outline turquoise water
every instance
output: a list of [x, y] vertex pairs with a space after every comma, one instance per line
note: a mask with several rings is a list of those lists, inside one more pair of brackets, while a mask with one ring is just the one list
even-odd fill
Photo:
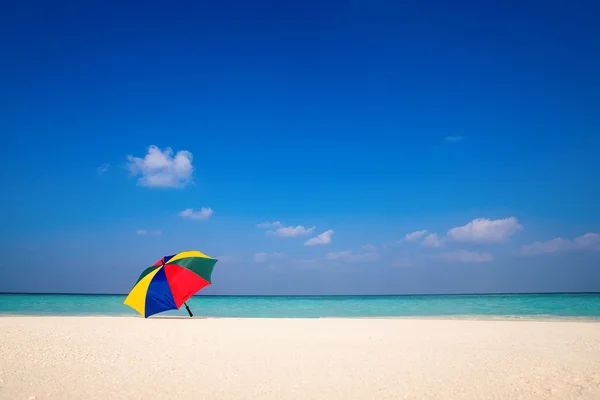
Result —
[[[402, 296], [201, 296], [194, 297], [187, 302], [195, 316], [224, 317], [314, 318], [321, 317], [474, 317], [560, 318], [571, 317], [600, 319], [600, 294], [528, 294], [526, 295], [444, 295]], [[31, 294], [0, 294], [0, 314], [25, 315], [139, 315], [123, 303], [126, 295], [61, 295]], [[170, 311], [159, 315], [178, 316], [188, 316], [184, 307], [178, 311]]]

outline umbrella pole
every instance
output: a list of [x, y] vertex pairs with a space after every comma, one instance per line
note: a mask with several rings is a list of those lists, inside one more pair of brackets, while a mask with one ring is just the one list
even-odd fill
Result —
[[190, 317], [193, 317], [193, 315], [188, 305], [186, 304], [188, 303], [184, 303], [185, 306], [188, 313]]

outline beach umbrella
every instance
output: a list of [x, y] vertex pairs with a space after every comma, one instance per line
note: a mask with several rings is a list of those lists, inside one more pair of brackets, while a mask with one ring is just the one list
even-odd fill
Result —
[[129, 306], [138, 312], [145, 318], [155, 314], [169, 310], [179, 310], [181, 306], [185, 305], [189, 315], [194, 316], [185, 302], [199, 291], [212, 283], [211, 278], [212, 272], [217, 260], [210, 257], [198, 251], [185, 251], [169, 256], [163, 257], [153, 265], [142, 272], [137, 281], [125, 300], [124, 304]]

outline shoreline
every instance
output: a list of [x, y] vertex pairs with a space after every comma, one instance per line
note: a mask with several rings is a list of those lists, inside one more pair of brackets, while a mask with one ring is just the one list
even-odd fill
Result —
[[194, 317], [190, 317], [186, 315], [162, 315], [158, 314], [145, 319], [141, 315], [121, 314], [34, 314], [0, 313], [0, 319], [7, 318], [111, 318], [161, 320], [165, 319], [176, 320], [205, 320], [209, 319], [226, 320], [248, 320], [252, 321], [269, 320], [406, 320], [429, 321], [477, 321], [492, 322], [496, 321], [519, 322], [523, 321], [536, 322], [573, 322], [600, 323], [600, 316], [556, 316], [542, 315], [538, 316], [532, 315], [513, 316], [477, 315], [449, 315], [417, 316], [329, 316], [303, 317], [247, 317], [225, 316], [210, 316], [194, 315]]

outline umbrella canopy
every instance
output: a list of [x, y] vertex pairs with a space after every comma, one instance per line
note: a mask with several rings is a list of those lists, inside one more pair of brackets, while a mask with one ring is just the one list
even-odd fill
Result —
[[142, 272], [133, 288], [125, 300], [124, 303], [140, 313], [145, 318], [164, 311], [178, 309], [191, 297], [198, 291], [211, 284], [211, 275], [217, 260], [210, 257], [198, 251], [186, 251], [163, 257], [152, 266]]

